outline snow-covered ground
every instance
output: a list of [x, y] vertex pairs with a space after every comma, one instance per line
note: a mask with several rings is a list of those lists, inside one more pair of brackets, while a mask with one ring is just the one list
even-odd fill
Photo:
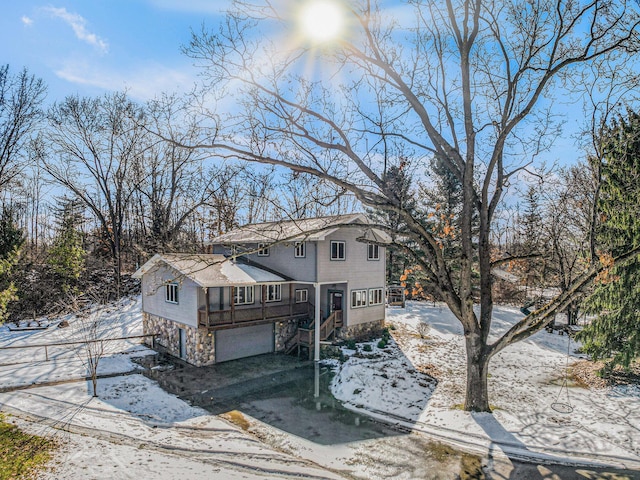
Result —
[[[79, 355], [68, 346], [48, 350], [48, 361], [42, 348], [5, 350], [1, 347], [69, 341], [79, 338], [78, 321], [70, 316], [68, 328], [13, 333], [0, 326], [0, 388], [0, 409], [23, 428], [35, 433], [54, 435], [62, 441], [51, 470], [41, 478], [83, 479], [88, 478], [225, 478], [344, 478], [391, 478], [404, 479], [429, 477], [434, 468], [423, 460], [432, 438], [454, 442], [488, 457], [546, 456], [552, 461], [566, 462], [574, 458], [636, 468], [640, 467], [640, 388], [633, 386], [589, 390], [572, 386], [558, 397], [566, 369], [568, 337], [541, 333], [501, 353], [491, 363], [490, 388], [494, 414], [469, 414], [459, 410], [464, 396], [465, 361], [461, 328], [445, 306], [409, 303], [407, 309], [389, 309], [387, 322], [394, 325], [392, 342], [382, 351], [372, 341], [371, 352], [344, 350], [351, 357], [343, 364], [337, 362], [332, 388], [334, 395], [355, 410], [359, 409], [428, 434], [399, 434], [354, 442], [320, 445], [276, 429], [237, 412], [232, 414], [232, 421], [191, 406], [162, 390], [156, 383], [139, 374], [132, 357], [153, 353], [134, 340], [109, 341], [109, 353], [100, 361], [100, 374], [129, 374], [98, 380], [99, 398], [92, 398], [90, 384], [81, 380], [87, 373]], [[135, 298], [110, 307], [101, 313], [118, 336], [141, 335], [140, 300]], [[503, 331], [522, 315], [517, 309], [497, 308], [494, 321], [498, 331]], [[554, 402], [572, 406], [572, 414], [562, 414], [551, 408]], [[428, 335], [421, 339], [419, 324], [430, 324]], [[455, 478], [456, 464], [447, 465], [454, 474], [434, 478]], [[577, 360], [572, 342], [570, 361]], [[32, 386], [27, 389], [9, 390], [17, 386]]]
[[[86, 336], [82, 328], [88, 320], [97, 320], [101, 328], [105, 342], [105, 354], [98, 364], [98, 375], [125, 373], [140, 368], [130, 360], [136, 356], [147, 355], [153, 352], [141, 344], [141, 339], [125, 340], [108, 340], [112, 339], [142, 335], [141, 304], [139, 298], [125, 299], [92, 313], [93, 317], [84, 317], [80, 320], [74, 315], [68, 315], [58, 320], [67, 322], [69, 326], [65, 328], [59, 328], [54, 325], [45, 330], [10, 331], [7, 326], [0, 326], [0, 388], [77, 379], [87, 376], [87, 372], [84, 350], [81, 344], [50, 347], [32, 347], [36, 345], [82, 341]], [[31, 347], [27, 348], [3, 349], [3, 347]]]
[[[443, 437], [523, 456], [544, 456], [562, 461], [573, 458], [584, 460], [638, 467], [640, 463], [640, 389], [638, 385], [593, 389], [581, 388], [568, 381], [569, 388], [562, 388], [568, 366], [580, 358], [575, 352], [577, 345], [566, 336], [541, 332], [524, 341], [507, 348], [491, 360], [489, 386], [493, 414], [471, 414], [459, 410], [464, 399], [465, 379], [465, 353], [461, 326], [444, 305], [408, 302], [406, 309], [392, 308], [387, 311], [387, 323], [394, 326], [392, 333], [395, 340], [383, 351], [371, 342], [372, 352], [364, 352], [361, 345], [360, 354], [337, 366], [338, 372], [333, 381], [332, 390], [336, 397], [351, 406], [400, 420], [417, 428]], [[494, 335], [502, 333], [523, 316], [517, 308], [497, 307], [494, 314]], [[430, 325], [427, 337], [421, 338], [419, 324]], [[356, 352], [345, 350], [348, 355]]]
[[[99, 398], [93, 398], [89, 381], [75, 381], [88, 374], [79, 354], [70, 347], [50, 348], [48, 361], [43, 348], [2, 350], [1, 347], [66, 342], [81, 338], [80, 321], [69, 315], [67, 328], [22, 332], [10, 332], [7, 327], [0, 327], [0, 388], [55, 382], [55, 384], [0, 393], [0, 410], [11, 415], [8, 419], [29, 432], [57, 437], [61, 446], [49, 471], [37, 477], [55, 479], [133, 479], [138, 478], [181, 479], [204, 478], [239, 479], [298, 478], [337, 479], [342, 477], [312, 463], [274, 450], [226, 420], [190, 406], [176, 397], [165, 392], [154, 382], [139, 374], [100, 379], [98, 383]], [[100, 321], [110, 326], [109, 338], [141, 335], [140, 299], [133, 299], [112, 305], [98, 313]], [[103, 375], [130, 372], [137, 368], [131, 357], [154, 353], [135, 340], [108, 341], [108, 353], [100, 360], [99, 373]], [[243, 423], [242, 414], [237, 414], [233, 420]]]

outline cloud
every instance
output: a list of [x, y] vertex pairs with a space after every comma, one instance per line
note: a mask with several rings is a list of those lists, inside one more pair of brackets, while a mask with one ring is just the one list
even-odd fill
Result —
[[23, 15], [21, 18], [22, 23], [27, 26], [31, 26], [34, 22], [32, 18], [25, 16], [27, 15]]
[[119, 71], [112, 71], [89, 66], [83, 62], [75, 63], [69, 62], [55, 73], [58, 77], [74, 84], [97, 88], [108, 92], [126, 90], [129, 96], [134, 99], [143, 101], [152, 99], [162, 93], [184, 92], [190, 89], [195, 84], [195, 79], [179, 70], [156, 64], [149, 64], [133, 69], [125, 69], [127, 73]]
[[46, 7], [43, 9], [48, 12], [53, 16], [61, 19], [67, 23], [73, 30], [78, 39], [91, 45], [97, 48], [104, 53], [108, 53], [108, 43], [95, 34], [88, 31], [86, 27], [87, 21], [79, 14], [67, 12], [66, 8]]

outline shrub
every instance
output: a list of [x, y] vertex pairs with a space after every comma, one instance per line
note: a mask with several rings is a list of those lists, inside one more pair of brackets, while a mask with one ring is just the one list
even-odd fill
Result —
[[387, 346], [387, 342], [384, 338], [380, 340], [377, 345], [378, 348], [383, 349]]
[[363, 351], [367, 352], [371, 352], [372, 350], [372, 346], [369, 344], [365, 344], [363, 347]]
[[420, 336], [421, 339], [425, 339], [428, 335], [430, 330], [430, 325], [426, 323], [421, 322], [417, 327], [417, 331]]
[[346, 347], [351, 350], [356, 350], [356, 341], [352, 339], [350, 339], [346, 341]]

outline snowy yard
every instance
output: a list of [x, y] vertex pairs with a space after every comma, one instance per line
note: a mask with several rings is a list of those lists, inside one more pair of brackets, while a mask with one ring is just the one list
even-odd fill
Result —
[[[640, 463], [640, 389], [639, 385], [592, 389], [581, 388], [568, 381], [569, 388], [561, 389], [566, 372], [569, 337], [541, 332], [522, 342], [507, 348], [491, 360], [489, 384], [493, 414], [470, 414], [460, 410], [465, 388], [465, 358], [462, 328], [445, 306], [422, 303], [408, 302], [407, 309], [392, 308], [387, 311], [387, 323], [396, 329], [391, 331], [396, 340], [381, 352], [373, 341], [371, 353], [363, 352], [344, 363], [333, 381], [332, 390], [336, 397], [355, 408], [361, 408], [385, 417], [390, 416], [422, 430], [470, 444], [478, 444], [525, 456], [546, 455], [557, 460], [571, 458], [639, 467]], [[495, 334], [502, 333], [523, 315], [517, 308], [497, 307], [494, 313]], [[575, 353], [577, 345], [571, 339], [569, 365], [581, 357]], [[419, 332], [422, 322], [431, 325], [426, 338], [421, 338]], [[559, 410], [569, 405], [573, 411], [569, 414], [556, 411], [552, 404]]]
[[[350, 478], [422, 478], [431, 467], [422, 458], [432, 439], [449, 442], [491, 458], [538, 457], [561, 463], [577, 459], [629, 468], [640, 468], [640, 389], [636, 386], [590, 389], [572, 386], [557, 399], [567, 366], [567, 336], [541, 333], [501, 353], [491, 364], [490, 390], [494, 414], [469, 414], [460, 410], [464, 389], [464, 353], [460, 327], [445, 307], [409, 302], [407, 309], [388, 309], [388, 323], [394, 326], [393, 338], [385, 349], [379, 349], [376, 342], [358, 345], [358, 351], [343, 349], [349, 358], [346, 362], [330, 361], [336, 369], [331, 392], [350, 407], [427, 434], [404, 434], [356, 442], [321, 445], [278, 430], [237, 412], [221, 417], [191, 406], [162, 390], [156, 383], [135, 372], [138, 367], [131, 358], [153, 353], [135, 340], [109, 342], [110, 353], [100, 362], [100, 374], [128, 374], [98, 380], [99, 399], [92, 398], [89, 382], [79, 381], [87, 372], [77, 354], [67, 347], [49, 351], [48, 362], [40, 349], [0, 350], [0, 387], [28, 386], [38, 383], [57, 383], [0, 393], [0, 408], [26, 431], [57, 436], [62, 445], [51, 471], [42, 478], [227, 478], [343, 478], [343, 472]], [[74, 338], [74, 320], [69, 316], [70, 328], [11, 333], [6, 327], [0, 327], [0, 347], [68, 341]], [[140, 301], [130, 300], [111, 307], [106, 313], [118, 321], [118, 337], [141, 334]], [[503, 330], [522, 314], [515, 308], [496, 308], [495, 326]], [[556, 400], [572, 406], [572, 414], [561, 414], [550, 407]], [[431, 325], [424, 339], [419, 334], [422, 322]], [[577, 360], [572, 340], [570, 362]], [[443, 472], [441, 478], [454, 478]]]

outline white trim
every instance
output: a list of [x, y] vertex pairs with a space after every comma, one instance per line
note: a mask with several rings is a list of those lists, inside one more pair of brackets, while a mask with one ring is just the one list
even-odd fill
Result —
[[270, 248], [268, 243], [258, 243], [258, 247], [257, 256], [261, 257], [265, 257], [270, 255]]
[[350, 293], [350, 308], [354, 309], [366, 307], [369, 304], [367, 303], [368, 297], [368, 293], [367, 289], [352, 289]]
[[[234, 305], [249, 305], [255, 303], [255, 290], [253, 285], [246, 286], [234, 286], [233, 289], [234, 290], [232, 299]], [[239, 293], [239, 289], [243, 289], [245, 293], [243, 302], [240, 302]], [[251, 297], [251, 301], [247, 301], [249, 296]], [[251, 292], [250, 295], [247, 295], [247, 292]]]
[[294, 245], [294, 258], [305, 258], [306, 256], [306, 243], [303, 241], [299, 242], [295, 242]]
[[[281, 301], [282, 294], [281, 291], [281, 284], [270, 284], [266, 286], [266, 290], [265, 301], [266, 303], [273, 302], [277, 302]], [[272, 292], [274, 294], [272, 298], [271, 297]]]
[[[381, 287], [377, 287], [375, 288], [370, 288], [368, 291], [368, 298], [369, 306], [383, 305], [384, 301], [383, 288]], [[375, 294], [375, 292], [379, 292], [379, 301], [372, 301], [372, 294], [376, 295]]]
[[172, 304], [179, 304], [179, 287], [178, 283], [173, 282], [165, 285], [165, 302]]
[[[295, 303], [307, 303], [309, 298], [308, 293], [308, 289], [295, 289]], [[297, 297], [299, 297], [298, 293], [300, 293], [300, 299]]]
[[[330, 240], [330, 261], [346, 261], [346, 241], [342, 240]], [[336, 253], [337, 254], [334, 258], [333, 251], [333, 247], [335, 243], [337, 246], [342, 245], [342, 258], [339, 254], [341, 249], [337, 248]]]

